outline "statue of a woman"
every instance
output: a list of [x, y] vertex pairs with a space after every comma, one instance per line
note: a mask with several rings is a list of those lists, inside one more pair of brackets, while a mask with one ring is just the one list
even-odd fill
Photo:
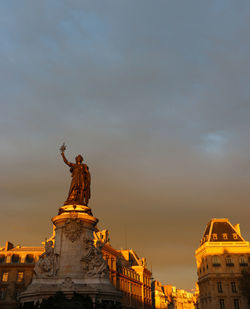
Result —
[[86, 205], [87, 207], [90, 197], [90, 185], [91, 179], [88, 167], [86, 164], [82, 163], [84, 158], [80, 155], [78, 155], [75, 159], [76, 163], [72, 163], [67, 160], [64, 154], [66, 147], [64, 143], [61, 148], [60, 147], [62, 157], [66, 165], [70, 166], [70, 171], [72, 174], [72, 179], [67, 200], [65, 201], [64, 205]]
[[50, 241], [45, 240], [45, 251], [40, 255], [39, 259], [34, 268], [34, 272], [35, 272], [37, 278], [48, 277], [54, 276], [56, 273], [58, 269], [58, 254], [55, 254], [54, 251], [53, 245], [53, 241], [49, 240]]

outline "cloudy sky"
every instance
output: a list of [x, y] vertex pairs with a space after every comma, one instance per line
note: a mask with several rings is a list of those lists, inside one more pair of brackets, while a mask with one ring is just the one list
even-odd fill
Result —
[[0, 130], [1, 169], [0, 178], [1, 215], [0, 246], [8, 239], [16, 245], [38, 245], [52, 233], [51, 219], [66, 199], [70, 181], [69, 169], [60, 158], [59, 147], [63, 141], [68, 145], [66, 155], [71, 162], [78, 153], [83, 154], [92, 174], [92, 198], [90, 204], [94, 214], [100, 221], [99, 228], [109, 228], [112, 245], [116, 248], [132, 248], [141, 256], [146, 257], [155, 279], [187, 289], [193, 288], [197, 278], [194, 253], [207, 223], [213, 217], [228, 217], [233, 224], [240, 223], [243, 236], [250, 241], [250, 137], [250, 3], [246, 0], [197, 1], [139, 0], [134, 1], [30, 0], [3, 0], [0, 4], [0, 90], [1, 97]]

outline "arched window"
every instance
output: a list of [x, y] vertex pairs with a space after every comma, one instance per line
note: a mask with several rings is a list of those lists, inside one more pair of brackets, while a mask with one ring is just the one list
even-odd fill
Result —
[[15, 254], [13, 254], [11, 258], [11, 262], [14, 263], [19, 263], [20, 258], [19, 255]]
[[215, 240], [219, 239], [218, 238], [216, 233], [213, 233], [212, 235], [212, 239]]
[[1, 254], [0, 257], [0, 264], [4, 263], [5, 261], [5, 255]]
[[34, 261], [34, 256], [31, 254], [27, 254], [25, 260], [26, 263], [33, 263]]
[[223, 240], [228, 240], [228, 234], [227, 233], [223, 233], [222, 236], [223, 236]]
[[238, 237], [237, 233], [233, 233], [233, 239], [236, 240], [238, 239]]

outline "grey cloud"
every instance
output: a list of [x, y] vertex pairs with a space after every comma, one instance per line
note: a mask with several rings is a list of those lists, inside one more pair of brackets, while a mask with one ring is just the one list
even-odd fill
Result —
[[[244, 236], [249, 239], [250, 232], [247, 220], [249, 216], [249, 125], [249, 28], [248, 21], [250, 10], [248, 2], [225, 1], [204, 3], [197, 1], [139, 1], [133, 2], [101, 1], [64, 1], [30, 1], [5, 1], [1, 3], [0, 35], [1, 39], [0, 56], [1, 113], [0, 117], [1, 157], [1, 216], [3, 220], [1, 242], [12, 240], [16, 243], [37, 244], [51, 233], [50, 220], [66, 197], [70, 178], [69, 171], [60, 160], [58, 149], [63, 140], [69, 145], [67, 155], [72, 161], [76, 153], [83, 153], [91, 171], [93, 180], [91, 205], [102, 226], [110, 229], [112, 242], [117, 247], [124, 246], [124, 234], [126, 229], [128, 245], [151, 260], [161, 280], [184, 287], [193, 287], [195, 275], [191, 276], [191, 268], [195, 273], [194, 254], [206, 224], [213, 217], [229, 217], [233, 223], [241, 223]], [[183, 265], [186, 276], [182, 278], [175, 276], [177, 262]], [[183, 262], [176, 257], [184, 250], [188, 257]], [[219, 152], [211, 151], [212, 147], [221, 147]], [[13, 226], [10, 232], [8, 225], [11, 221]], [[121, 228], [121, 217], [126, 224]]]

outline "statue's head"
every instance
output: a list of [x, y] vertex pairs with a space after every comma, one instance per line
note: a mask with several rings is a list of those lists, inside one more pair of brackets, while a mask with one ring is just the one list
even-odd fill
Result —
[[82, 163], [83, 159], [84, 158], [80, 155], [76, 156], [75, 159], [76, 163], [80, 163], [78, 164]]

